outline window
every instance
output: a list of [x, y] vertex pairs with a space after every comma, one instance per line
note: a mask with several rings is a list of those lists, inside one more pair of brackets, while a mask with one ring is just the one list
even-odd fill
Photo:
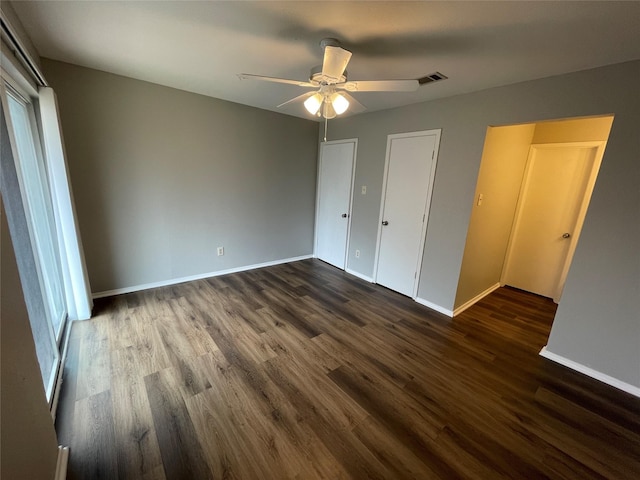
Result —
[[21, 276], [23, 282], [35, 287], [25, 293], [34, 338], [47, 398], [51, 401], [60, 360], [59, 344], [67, 315], [64, 287], [52, 200], [46, 166], [42, 153], [39, 131], [36, 123], [34, 106], [28, 95], [20, 91], [7, 76], [3, 74], [2, 105], [6, 134], [11, 146], [11, 159], [2, 158], [2, 192], [18, 261], [22, 265]]

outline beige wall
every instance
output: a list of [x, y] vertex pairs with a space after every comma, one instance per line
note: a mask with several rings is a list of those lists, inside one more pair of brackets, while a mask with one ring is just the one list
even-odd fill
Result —
[[591, 141], [605, 141], [608, 139], [614, 117], [612, 116], [604, 116], [602, 117], [590, 118], [568, 119], [560, 121], [546, 122], [537, 123], [532, 141], [533, 144], [576, 142]]
[[12, 244], [8, 229], [4, 207], [0, 201], [0, 365], [1, 372], [0, 403], [0, 479], [53, 479], [55, 472], [57, 457], [57, 439], [39, 371], [34, 344]]
[[[454, 308], [458, 308], [466, 302], [499, 283], [507, 249], [521, 184], [532, 139], [536, 127], [534, 123], [514, 126], [490, 127], [487, 132], [467, 236]], [[482, 205], [478, 205], [477, 201], [479, 194], [483, 195]]]

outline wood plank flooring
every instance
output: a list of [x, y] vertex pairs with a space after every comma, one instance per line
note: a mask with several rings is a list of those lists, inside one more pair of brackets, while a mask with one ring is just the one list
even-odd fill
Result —
[[60, 442], [71, 447], [68, 479], [489, 479], [515, 478], [640, 479], [640, 400], [542, 358], [537, 354], [547, 339], [556, 306], [549, 300], [509, 288], [500, 289], [453, 320], [381, 287], [367, 283], [314, 259], [96, 301], [94, 319], [73, 324], [56, 427]]

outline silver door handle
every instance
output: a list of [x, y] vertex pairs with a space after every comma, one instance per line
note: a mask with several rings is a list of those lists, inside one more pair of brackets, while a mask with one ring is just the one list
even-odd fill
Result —
[[343, 218], [347, 218], [348, 214], [347, 216], [347, 213], [344, 213], [340, 216]]
[[569, 235], [571, 234], [567, 232], [563, 234], [562, 237], [563, 238], [568, 239], [566, 238], [570, 238], [571, 235]]
[[390, 223], [387, 221], [382, 221], [382, 225], [384, 226], [386, 226]]

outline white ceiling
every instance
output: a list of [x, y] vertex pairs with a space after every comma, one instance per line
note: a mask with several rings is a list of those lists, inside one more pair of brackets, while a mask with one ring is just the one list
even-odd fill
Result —
[[[277, 105], [306, 91], [297, 86], [238, 79], [237, 73], [251, 73], [307, 81], [310, 67], [321, 63], [322, 53], [318, 42], [325, 37], [336, 37], [354, 54], [348, 68], [350, 80], [417, 78], [438, 71], [450, 78], [440, 83], [422, 86], [414, 93], [354, 93], [355, 97], [372, 111], [631, 60], [640, 58], [640, 2], [520, 2], [342, 2], [148, 1], [144, 2], [124, 1], [23, 1], [11, 3], [41, 56], [274, 111]], [[302, 105], [285, 106], [282, 113], [309, 118]]]

